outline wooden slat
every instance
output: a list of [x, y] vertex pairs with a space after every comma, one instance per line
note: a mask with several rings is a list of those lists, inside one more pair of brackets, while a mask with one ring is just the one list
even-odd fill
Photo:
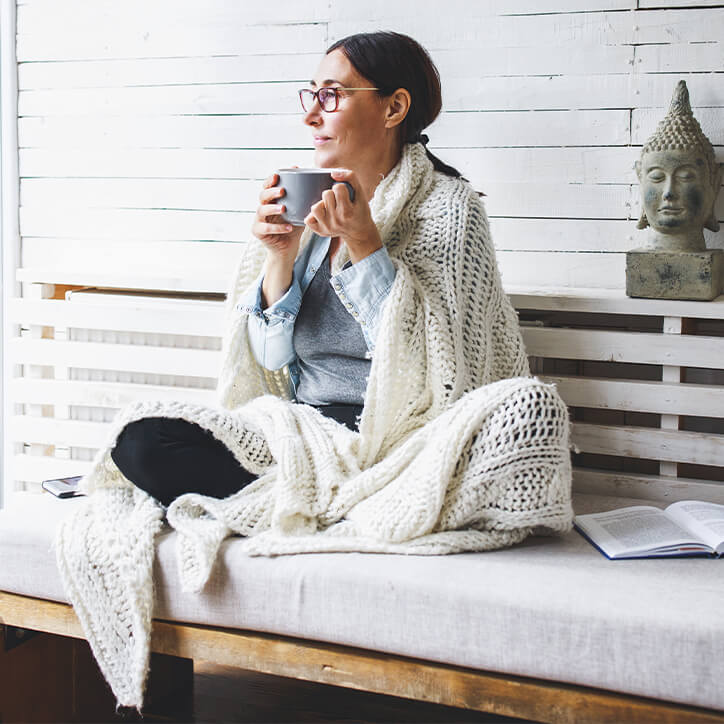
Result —
[[719, 417], [724, 409], [724, 386], [718, 386], [681, 383], [677, 384], [655, 381], [636, 381], [565, 375], [552, 376], [546, 374], [541, 378], [555, 384], [561, 396], [569, 406], [603, 409], [712, 417]]
[[195, 300], [191, 301], [131, 298], [126, 301], [109, 299], [103, 295], [95, 295], [92, 301], [81, 303], [63, 300], [9, 299], [8, 312], [11, 320], [17, 323], [61, 327], [72, 327], [124, 331], [137, 331], [215, 337], [223, 335], [224, 313], [224, 302]]
[[667, 478], [657, 475], [631, 474], [581, 468], [573, 468], [573, 489], [580, 493], [626, 497], [655, 501], [666, 504], [682, 500], [701, 500], [724, 505], [724, 484], [686, 478]]
[[80, 447], [98, 449], [105, 443], [111, 423], [91, 422], [72, 420], [62, 420], [46, 417], [35, 417], [16, 415], [10, 419], [8, 433], [12, 441], [27, 443], [41, 443], [66, 447]]
[[[19, 32], [17, 39], [17, 54], [19, 62], [123, 58], [222, 55], [237, 55], [242, 47], [247, 54], [268, 52], [271, 47], [290, 51], [323, 53], [326, 46], [326, 25], [314, 23], [291, 25], [248, 26], [243, 23], [202, 28], [197, 25], [171, 22], [151, 34], [146, 31], [142, 10], [136, 15], [117, 10], [105, 25], [105, 32], [91, 24], [87, 26], [81, 15], [74, 15], [74, 26], [79, 32], [58, 35], [53, 24], [46, 22], [33, 27], [33, 33]], [[124, 7], [116, 4], [117, 9]]]
[[95, 381], [16, 378], [10, 381], [9, 394], [15, 403], [85, 406], [93, 407], [120, 408], [128, 404], [141, 400], [185, 401], [194, 404], [206, 404], [211, 405], [215, 403], [215, 390], [207, 388], [196, 388], [133, 383]]
[[718, 435], [684, 431], [662, 430], [653, 428], [613, 426], [584, 423], [573, 423], [571, 428], [572, 442], [582, 452], [674, 462], [681, 462], [724, 467], [724, 435]]
[[58, 365], [81, 368], [144, 372], [171, 375], [214, 377], [218, 374], [221, 353], [216, 350], [197, 349], [143, 345], [112, 344], [20, 338], [10, 341], [15, 364]]
[[33, 456], [20, 454], [13, 457], [12, 463], [13, 477], [17, 480], [39, 483], [45, 480], [61, 477], [68, 477], [78, 475], [84, 475], [90, 468], [91, 462], [87, 461], [75, 460], [45, 456]]
[[[490, 217], [503, 217], [496, 224], [494, 242], [501, 248], [542, 248], [539, 238], [545, 238], [547, 244], [556, 243], [550, 250], [607, 250], [624, 251], [633, 247], [631, 234], [622, 234], [620, 224], [611, 224], [607, 219], [628, 219], [633, 198], [630, 184], [506, 183], [491, 181], [484, 184], [486, 210]], [[109, 179], [100, 184], [94, 179], [33, 179], [21, 181], [21, 201], [25, 235], [34, 235], [33, 224], [46, 228], [53, 224], [51, 235], [57, 234], [55, 223], [60, 214], [86, 216], [91, 209], [96, 216], [102, 208], [114, 222], [119, 210], [170, 210], [176, 213], [193, 211], [256, 212], [262, 180], [210, 179]], [[237, 232], [245, 232], [244, 241], [250, 237], [250, 224], [246, 228], [239, 218]], [[50, 214], [53, 220], [37, 221], [43, 214]], [[105, 231], [102, 236], [114, 238], [113, 232]], [[213, 218], [203, 222], [209, 226]]]
[[[165, 621], [155, 619], [152, 627], [151, 650], [165, 654], [235, 666], [256, 671], [448, 705], [555, 724], [616, 724], [653, 721], [665, 724], [724, 722], [722, 713], [574, 685], [482, 671], [362, 649], [263, 633]], [[84, 636], [71, 605], [0, 592], [0, 617], [6, 624], [78, 638]]]
[[228, 290], [230, 279], [221, 276], [189, 275], [188, 271], [168, 274], [159, 271], [158, 275], [137, 272], [132, 270], [118, 271], [104, 269], [100, 264], [95, 268], [50, 268], [18, 269], [17, 280], [25, 282], [76, 285], [82, 286], [90, 284], [94, 286], [115, 289], [128, 289], [179, 292], [224, 293]]
[[543, 283], [552, 287], [575, 287], [586, 286], [590, 288], [619, 286], [625, 285], [625, 253], [578, 252], [574, 253], [550, 253], [543, 250], [533, 251], [513, 251], [499, 250], [496, 254], [499, 267], [504, 285], [531, 286], [539, 287]]
[[659, 364], [724, 369], [724, 338], [693, 335], [668, 335], [649, 333], [553, 328], [524, 327], [522, 331], [528, 355], [550, 358], [594, 360], [648, 364]]
[[558, 311], [600, 313], [631, 315], [664, 316], [710, 319], [724, 319], [724, 295], [708, 302], [629, 298], [623, 290], [578, 288], [541, 290], [535, 291], [510, 285], [506, 289], [514, 306], [520, 310], [525, 309], [545, 311]]

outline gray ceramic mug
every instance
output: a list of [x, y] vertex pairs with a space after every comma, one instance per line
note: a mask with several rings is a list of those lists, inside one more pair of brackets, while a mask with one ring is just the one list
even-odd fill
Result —
[[322, 199], [323, 192], [339, 182], [347, 186], [351, 201], [354, 201], [355, 195], [354, 189], [350, 183], [333, 180], [330, 170], [317, 168], [287, 168], [278, 170], [279, 180], [279, 186], [284, 188], [286, 193], [277, 203], [285, 205], [287, 210], [281, 215], [283, 220], [295, 226], [304, 226], [304, 218], [309, 214], [311, 207]]

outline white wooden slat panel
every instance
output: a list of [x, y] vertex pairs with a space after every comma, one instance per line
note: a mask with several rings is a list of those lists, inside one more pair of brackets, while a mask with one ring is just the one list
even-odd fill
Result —
[[506, 288], [515, 308], [520, 310], [553, 311], [566, 311], [626, 315], [663, 316], [714, 319], [724, 319], [724, 294], [709, 302], [633, 298], [627, 297], [623, 290], [593, 290], [581, 288], [558, 289], [545, 292], [534, 292], [530, 290], [523, 290], [511, 286]]
[[611, 495], [657, 501], [667, 504], [681, 500], [700, 500], [724, 504], [724, 485], [714, 482], [708, 482], [687, 478], [675, 478], [669, 481], [659, 476], [621, 473], [573, 468], [573, 488], [578, 492], [602, 495]]
[[586, 252], [566, 253], [553, 253], [529, 251], [497, 251], [497, 258], [504, 285], [523, 286], [528, 288], [565, 287], [610, 288], [625, 288], [625, 253], [590, 253]]
[[80, 342], [39, 339], [15, 339], [10, 341], [17, 362], [23, 364], [61, 365], [78, 368], [145, 372], [169, 375], [197, 376], [215, 378], [220, 365], [221, 353], [216, 350], [197, 349], [176, 347], [163, 347], [147, 345], [107, 344], [92, 342]]
[[674, 8], [716, 6], [722, 7], [721, 0], [639, 0], [638, 5], [639, 8]]
[[[476, 0], [475, 4], [467, 0], [450, 0], [445, 3], [445, 13], [453, 16], [469, 18], [511, 14], [516, 15], [548, 13], [584, 12], [612, 10], [628, 10], [635, 6], [635, 1], [629, 0]], [[440, 5], [438, 0], [398, 0], [392, 5], [385, 0], [368, 0], [364, 3], [349, 3], [344, 0], [332, 0], [331, 6], [330, 20], [360, 21], [365, 20], [385, 20], [391, 17], [401, 17], [422, 14], [428, 16], [439, 17]]]
[[[668, 101], [665, 97], [661, 100], [667, 107], [651, 109], [634, 109], [632, 113], [632, 144], [643, 145], [654, 132], [658, 124], [664, 116], [668, 107]], [[703, 131], [713, 145], [718, 146], [724, 144], [724, 107], [704, 108], [699, 106], [691, 108]], [[724, 95], [719, 98], [719, 105], [724, 106]], [[671, 94], [675, 86], [675, 80], [671, 80]], [[692, 103], [698, 103], [698, 99], [692, 95]]]
[[573, 444], [583, 452], [676, 462], [685, 462], [703, 465], [721, 466], [724, 459], [724, 435], [711, 435], [694, 432], [661, 430], [653, 428], [620, 427], [580, 423], [572, 423], [571, 436]]
[[[320, 59], [319, 51], [306, 54], [285, 54], [282, 49], [269, 49], [269, 55], [180, 58], [152, 58], [136, 59], [21, 63], [18, 68], [20, 88], [27, 90], [74, 88], [123, 88], [131, 86], [147, 86], [292, 81], [303, 84], [309, 81]], [[566, 75], [574, 69], [578, 75], [629, 73], [634, 53], [632, 46], [615, 46], [568, 48], [547, 47], [545, 53], [522, 53], [518, 47], [492, 48], [481, 46], [476, 48], [440, 50], [433, 53], [433, 58], [440, 72], [444, 95], [447, 102], [448, 82], [459, 77]], [[675, 66], [678, 72], [708, 70], [715, 64], [697, 64], [690, 68]], [[701, 46], [710, 53], [711, 46]], [[642, 72], [646, 65], [637, 66]], [[639, 55], [645, 48], [637, 48]]]
[[85, 60], [77, 61], [20, 63], [18, 67], [19, 87], [25, 90], [76, 88], [121, 88], [133, 86], [154, 86], [204, 84], [295, 81], [301, 84], [306, 83], [311, 77], [309, 69], [316, 69], [320, 55], [318, 50], [308, 53], [284, 53], [281, 49], [269, 48], [266, 55], [243, 56], [244, 48], [240, 47], [234, 56], [124, 59], [118, 60]]
[[[101, 115], [204, 114], [294, 113], [300, 112], [297, 90], [307, 84], [298, 81], [280, 82], [241, 83], [122, 87], [74, 89], [21, 90], [18, 101], [20, 116], [41, 116], [97, 114]], [[511, 78], [461, 74], [445, 79], [445, 110], [450, 111], [507, 111], [511, 110], [628, 109], [634, 104], [639, 107], [660, 107], [663, 100], [670, 96], [673, 83], [669, 75], [639, 74], [522, 76], [515, 79], [515, 92], [511, 93]], [[724, 104], [724, 73], [718, 74], [677, 74], [677, 78], [686, 80], [692, 97], [700, 107]], [[315, 68], [310, 65], [306, 74], [310, 78]]]
[[[57, 150], [21, 149], [20, 154], [21, 177], [89, 177], [100, 178], [117, 177], [140, 178], [204, 178], [211, 179], [226, 178], [237, 179], [258, 175], [261, 164], [258, 160], [252, 167], [245, 167], [246, 159], [259, 159], [259, 155], [232, 149], [179, 150], [169, 149], [130, 150], [121, 152], [103, 151], [83, 155], [73, 150]], [[271, 151], [267, 153], [266, 175], [273, 169], [295, 164], [297, 159], [310, 161], [310, 154], [307, 148], [299, 150]]]
[[[619, 146], [629, 144], [629, 110], [603, 110], [597, 111], [486, 112], [459, 112], [444, 113], [430, 126], [429, 133], [435, 148], [473, 148], [543, 146]], [[169, 121], [170, 136], [164, 143], [168, 146], [178, 145], [179, 130], [173, 131], [174, 126], [183, 129], [193, 125], [204, 126], [203, 135], [210, 135], [216, 126], [223, 126], [224, 140], [217, 138], [211, 145], [222, 143], [220, 158], [228, 157], [227, 165], [233, 164], [235, 148], [310, 148], [311, 130], [303, 124], [301, 114], [270, 116], [239, 116], [230, 121]], [[104, 152], [91, 155], [53, 149], [40, 153], [26, 146], [30, 141], [21, 136], [21, 175], [40, 176], [44, 175], [65, 176], [88, 174], [91, 169], [107, 169], [95, 171], [95, 175], [130, 175], [123, 170], [132, 166], [137, 153], [125, 165], [120, 165], [125, 154], [114, 153], [104, 142]], [[153, 121], [148, 133], [153, 134], [145, 143], [134, 136], [132, 146], [153, 145], [163, 127], [164, 119]], [[150, 150], [142, 155], [144, 163], [151, 163], [162, 151]], [[181, 159], [202, 151], [179, 151]], [[118, 121], [110, 121], [111, 134], [121, 125]], [[90, 134], [90, 142], [101, 140], [97, 131]], [[136, 172], [137, 176], [149, 176], [148, 172]], [[129, 130], [121, 131], [128, 139]], [[75, 144], [82, 140], [75, 134]], [[200, 138], [195, 146], [204, 145]], [[174, 158], [169, 151], [164, 157]]]
[[[84, 175], [106, 179], [110, 176], [132, 178], [257, 179], [266, 178], [274, 169], [292, 165], [313, 166], [313, 151], [307, 148], [293, 149], [198, 149], [199, 142], [189, 138], [184, 149], [123, 149], [122, 153], [89, 147], [88, 159], [81, 164], [75, 160], [78, 155], [71, 144], [58, 139], [57, 147], [47, 150], [25, 148], [20, 151], [22, 177], [49, 177], [65, 179]], [[442, 149], [432, 142], [429, 147], [444, 160], [458, 168], [476, 187], [484, 189], [491, 184], [520, 182], [534, 180], [539, 183], [592, 184], [636, 183], [634, 164], [640, 152], [636, 149], [618, 147], [598, 148], [499, 148]], [[32, 146], [36, 140], [29, 137], [26, 142]]]
[[[492, 215], [497, 205], [492, 200], [485, 199], [486, 206], [491, 216], [490, 225], [494, 244], [499, 250], [569, 252], [621, 252], [632, 248], [632, 223], [627, 221], [591, 220], [579, 220], [575, 218], [543, 219], [529, 218], [496, 218]], [[560, 205], [556, 210], [561, 211]]]
[[33, 61], [157, 57], [179, 57], [213, 55], [237, 55], [242, 47], [245, 54], [268, 53], [270, 48], [280, 48], [287, 52], [309, 53], [316, 51], [322, 54], [326, 46], [327, 29], [325, 24], [270, 25], [262, 26], [228, 25], [222, 24], [197, 27], [193, 25], [170, 23], [151, 32], [146, 30], [143, 12], [126, 14], [121, 12], [104, 32], [81, 17], [75, 17], [73, 25], [64, 27], [72, 32], [59, 33], [53, 23], [33, 27], [33, 34], [18, 33], [17, 54], [19, 62]]
[[634, 55], [633, 46], [615, 46], [547, 47], [544, 53], [521, 52], [520, 47], [490, 47], [482, 45], [471, 48], [453, 48], [432, 51], [431, 55], [441, 75], [444, 100], [447, 104], [448, 82], [457, 77], [480, 77], [555, 75], [567, 75], [573, 70], [578, 74], [592, 75], [630, 72]]
[[724, 387], [682, 383], [676, 384], [654, 381], [636, 381], [560, 375], [543, 375], [542, 379], [555, 384], [562, 398], [570, 406], [602, 409], [713, 417], [718, 417], [724, 409]]
[[[713, 71], [724, 69], [724, 42], [697, 44], [696, 49], [689, 44], [652, 45], [636, 47], [636, 59], [633, 66], [636, 73], [675, 73], [677, 78], [679, 73], [690, 73], [694, 72], [707, 73], [708, 78]], [[675, 77], [669, 76], [673, 82]]]
[[18, 113], [20, 117], [33, 116], [126, 116], [201, 114], [253, 114], [261, 112], [269, 114], [297, 114], [301, 119], [302, 111], [297, 92], [304, 84], [297, 82], [276, 82], [270, 83], [209, 84], [110, 88], [30, 90], [20, 91], [18, 99]]
[[[517, 77], [482, 77], [468, 74], [445, 79], [445, 106], [448, 111], [463, 110], [525, 110], [627, 108], [659, 107], [670, 98], [675, 82], [669, 75], [647, 74], [615, 74], [592, 76], [580, 74], [576, 74]], [[690, 74], [678, 73], [676, 78], [685, 80], [693, 98], [699, 106], [724, 105], [724, 74]], [[514, 82], [514, 93], [510, 88]]]
[[[90, 470], [92, 463], [88, 461], [74, 460], [65, 458], [23, 455], [16, 455], [13, 459], [13, 472], [16, 479], [26, 481], [39, 483], [45, 480], [62, 477], [68, 477], [85, 474]], [[49, 496], [49, 493], [42, 493]]]
[[8, 307], [10, 318], [19, 324], [29, 324], [58, 327], [76, 327], [122, 331], [136, 331], [216, 337], [222, 337], [224, 324], [224, 302], [200, 300], [186, 301], [174, 304], [174, 300], [167, 301], [151, 299], [146, 302], [130, 300], [125, 303], [104, 303], [102, 298], [87, 304], [72, 304], [64, 300], [10, 299]]
[[591, 330], [584, 331], [575, 329], [526, 327], [522, 330], [528, 355], [551, 358], [658, 364], [724, 369], [724, 338], [693, 335], [668, 335], [649, 333]]
[[[109, 214], [104, 234], [116, 237], [121, 233], [113, 209], [142, 210], [195, 210], [255, 213], [262, 181], [168, 179], [160, 180], [111, 179], [102, 183], [89, 179], [24, 179], [21, 183], [21, 215], [25, 222], [23, 228], [25, 235], [44, 236], [37, 228], [47, 229], [61, 217], [59, 225], [49, 229], [57, 234], [71, 222], [66, 218], [72, 215], [84, 215], [88, 224], [91, 209], [103, 209], [96, 214]], [[622, 233], [620, 225], [607, 223], [606, 219], [624, 220], [630, 217], [630, 186], [605, 185], [521, 184], [486, 184], [484, 202], [489, 216], [513, 217], [529, 219], [558, 219], [554, 222], [541, 221], [531, 222], [521, 232], [535, 240], [542, 236], [548, 238], [558, 237], [561, 241], [554, 249], [607, 250], [624, 250], [632, 247], [632, 240]], [[247, 239], [250, 225], [239, 227], [232, 217], [225, 221], [198, 214], [203, 229], [213, 228], [216, 223], [227, 223], [233, 228], [245, 228]], [[35, 217], [47, 215], [48, 219], [38, 221]], [[578, 228], [572, 228], [570, 220], [576, 220]], [[590, 224], [586, 219], [601, 220]]]
[[[58, 270], [71, 268], [104, 270], [111, 274], [119, 272], [110, 259], [115, 258], [128, 274], [167, 276], [188, 276], [191, 269], [186, 257], [164, 261], [164, 257], [175, 247], [199, 245], [200, 249], [193, 257], [205, 257], [196, 273], [199, 279], [224, 276], [223, 260], [235, 260], [241, 251], [240, 245], [251, 239], [251, 216], [235, 225], [233, 218], [227, 227], [200, 226], [195, 229], [182, 226], [183, 217], [173, 217], [174, 212], [128, 212], [107, 212], [114, 221], [115, 227], [107, 233], [98, 216], [71, 215], [63, 230], [68, 230], [68, 237], [25, 237], [23, 250], [24, 264], [29, 267], [47, 269], [57, 265]], [[597, 221], [514, 219], [491, 217], [490, 222], [493, 243], [499, 251], [498, 261], [502, 264], [504, 253], [525, 254], [529, 252], [538, 256], [519, 256], [516, 263], [524, 261], [539, 265], [519, 272], [534, 274], [529, 283], [536, 287], [541, 280], [540, 252], [550, 252], [551, 264], [546, 273], [558, 267], [557, 282], [551, 277], [544, 286], [608, 286], [601, 277], [604, 271], [621, 272], [617, 278], [625, 279], [619, 261], [610, 261], [607, 256], [622, 256], [623, 251], [638, 245], [632, 241], [632, 222], [618, 221], [596, 228]], [[579, 278], [579, 283], [563, 284], [564, 268], [558, 266], [569, 263]], [[143, 261], [134, 257], [137, 249], [145, 254]], [[118, 240], [119, 231], [125, 231], [126, 240]], [[159, 233], [155, 238], [150, 235], [155, 230]], [[510, 280], [510, 284], [526, 284]], [[196, 241], [191, 237], [197, 231]]]
[[[492, 47], [519, 47], [650, 44], [654, 43], [719, 42], [724, 35], [724, 20], [721, 15], [704, 9], [666, 10], [631, 13], [627, 12], [580, 13], [526, 16], [468, 17], [461, 23], [460, 16], [440, 14], [439, 10], [426, 13], [418, 10], [405, 16], [394, 11], [385, 13], [384, 20], [386, 28], [410, 34], [431, 50], [456, 47], [473, 47], [481, 45]], [[380, 19], [369, 16], [352, 20], [346, 14], [343, 20], [331, 20], [329, 27], [329, 38], [331, 42], [351, 33], [373, 31], [379, 28]]]
[[70, 179], [30, 178], [21, 180], [20, 195], [21, 206], [25, 207], [28, 214], [37, 214], [47, 209], [61, 208], [78, 213], [82, 209], [102, 208], [107, 209], [190, 209], [212, 211], [255, 211], [262, 185], [262, 179], [249, 180], [233, 179], [108, 179], [100, 183], [94, 179]]
[[14, 400], [20, 403], [85, 406], [119, 409], [124, 406], [139, 400], [160, 400], [173, 401], [180, 400], [195, 404], [215, 404], [215, 389], [148, 384], [73, 380], [69, 381], [52, 379], [34, 380], [22, 378], [12, 380], [10, 392]]
[[625, 145], [629, 143], [630, 135], [629, 110], [603, 110], [583, 111], [501, 112], [454, 112], [444, 113], [429, 127], [429, 135], [438, 147], [498, 147], [549, 146], [580, 146]]
[[18, 416], [13, 417], [10, 421], [9, 432], [12, 440], [27, 443], [41, 443], [61, 446], [93, 448], [98, 448], [106, 442], [111, 423], [103, 423], [95, 421], [60, 420], [47, 417], [40, 417]]
[[134, 209], [108, 210], [88, 209], [72, 214], [55, 207], [48, 208], [42, 215], [21, 206], [20, 215], [21, 234], [38, 237], [51, 236], [62, 238], [103, 240], [124, 237], [130, 240], [157, 239], [172, 240], [197, 240], [243, 242], [250, 239], [254, 214], [250, 212], [243, 212], [172, 210], [138, 210]]
[[[225, 0], [206, 0], [202, 3], [175, 2], [171, 0], [126, 0], [120, 5], [114, 0], [64, 0], [63, 13], [79, 19], [103, 32], [113, 31], [119, 23], [130, 23], [129, 18], [142, 18], [143, 26], [150, 30], [157, 31], [166, 27], [171, 23], [200, 27], [207, 25], [230, 25], [237, 28], [256, 25], [315, 23], [326, 22], [329, 18], [329, 0], [278, 0], [273, 5]], [[47, 22], [48, 14], [53, 12], [58, 3], [53, 0], [33, 0], [29, 2], [19, 2], [17, 25], [21, 32], [30, 32]], [[68, 32], [77, 32], [76, 28], [70, 27]]]
[[[91, 268], [102, 270], [108, 275], [125, 276], [126, 282], [122, 287], [137, 288], [132, 283], [134, 276], [141, 280], [150, 276], [174, 278], [187, 278], [197, 283], [187, 291], [208, 291], [205, 285], [210, 278], [230, 280], [238, 265], [244, 246], [238, 243], [224, 242], [161, 242], [155, 243], [120, 240], [110, 241], [100, 245], [90, 240], [73, 240], [24, 238], [22, 266], [30, 269], [61, 270], [75, 270], [79, 272]], [[78, 283], [102, 286], [100, 282], [86, 279]], [[32, 281], [31, 275], [21, 277], [25, 281]]]

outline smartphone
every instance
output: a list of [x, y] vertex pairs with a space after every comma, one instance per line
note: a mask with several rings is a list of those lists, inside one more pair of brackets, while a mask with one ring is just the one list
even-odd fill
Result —
[[78, 489], [78, 484], [82, 476], [69, 477], [56, 479], [46, 480], [41, 483], [42, 488], [59, 498], [69, 498], [84, 495]]

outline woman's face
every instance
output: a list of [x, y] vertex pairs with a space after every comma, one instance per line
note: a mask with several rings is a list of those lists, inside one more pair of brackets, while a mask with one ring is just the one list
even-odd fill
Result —
[[[312, 133], [315, 150], [315, 166], [327, 168], [332, 167], [347, 168], [355, 171], [374, 170], [385, 153], [390, 139], [391, 130], [384, 126], [388, 102], [375, 91], [341, 91], [339, 93], [338, 111], [334, 112], [323, 112], [316, 100], [304, 117], [304, 123], [309, 126]], [[311, 83], [312, 90], [317, 90], [324, 86], [334, 87], [371, 88], [373, 84], [357, 72], [342, 51], [338, 49], [326, 55], [322, 60]]]

